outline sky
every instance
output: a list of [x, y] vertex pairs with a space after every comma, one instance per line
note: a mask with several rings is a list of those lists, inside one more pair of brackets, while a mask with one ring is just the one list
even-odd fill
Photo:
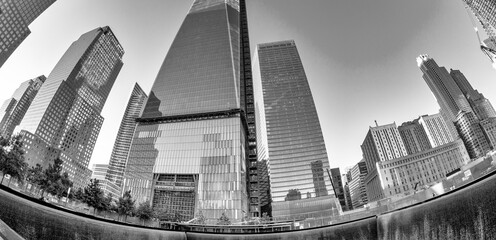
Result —
[[[387, 124], [395, 122], [398, 126], [421, 115], [438, 113], [439, 107], [424, 80], [415, 60], [420, 54], [429, 54], [441, 66], [461, 70], [476, 89], [483, 93], [491, 102], [496, 102], [496, 72], [481, 51], [469, 17], [460, 0], [345, 0], [247, 0], [247, 7], [252, 55], [256, 44], [291, 39], [295, 40], [313, 95], [322, 129], [331, 167], [347, 168], [352, 166], [362, 159], [361, 145], [370, 126]], [[53, 68], [73, 41], [77, 40], [81, 34], [101, 26], [110, 26], [125, 50], [123, 67], [106, 102], [102, 115], [105, 119], [90, 163], [108, 163], [120, 122], [135, 81], [148, 93], [171, 44], [193, 0], [58, 0], [30, 25], [31, 34], [0, 69], [0, 101], [8, 99], [22, 82], [43, 74], [48, 77]]]

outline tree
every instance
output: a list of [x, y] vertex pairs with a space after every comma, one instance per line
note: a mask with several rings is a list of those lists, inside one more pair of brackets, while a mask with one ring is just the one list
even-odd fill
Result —
[[113, 203], [112, 194], [109, 192], [105, 198], [104, 196], [103, 203], [103, 209], [104, 211], [108, 211], [113, 209]]
[[30, 166], [32, 167], [28, 169], [28, 172], [26, 177], [28, 182], [32, 183], [33, 185], [38, 183], [42, 181], [40, 180], [43, 179], [43, 169], [41, 165], [40, 164], [36, 164], [36, 166]]
[[195, 217], [194, 221], [192, 221], [192, 224], [205, 225], [206, 223], [206, 217], [204, 216], [202, 211], [200, 210], [199, 210]]
[[124, 215], [125, 218], [124, 221], [127, 217], [127, 215], [131, 214], [134, 209], [134, 206], [135, 202], [132, 198], [131, 194], [131, 190], [124, 192], [123, 196], [118, 198], [117, 205], [117, 211], [119, 215]]
[[69, 197], [68, 195], [69, 187], [70, 189], [73, 185], [73, 183], [74, 182], [70, 181], [69, 176], [67, 172], [64, 172], [56, 182], [57, 186], [56, 187], [56, 194], [59, 199], [63, 197]]
[[74, 197], [75, 199], [83, 202], [85, 198], [83, 189], [82, 188], [78, 188], [74, 194]]
[[2, 138], [0, 141], [1, 152], [0, 155], [0, 170], [3, 174], [2, 181], [1, 179], [0, 184], [2, 184], [6, 174], [9, 174], [11, 177], [9, 181], [10, 186], [10, 180], [13, 178], [17, 179], [18, 182], [23, 183], [26, 174], [28, 169], [28, 164], [25, 162], [22, 138], [19, 134], [9, 139]]
[[267, 212], [264, 212], [262, 215], [261, 219], [261, 223], [264, 224], [266, 224], [270, 222], [270, 217]]
[[230, 220], [226, 215], [224, 211], [221, 216], [219, 218], [217, 222], [217, 225], [231, 225], [231, 221]]
[[151, 208], [148, 202], [143, 202], [142, 204], [141, 202], [136, 211], [136, 215], [139, 219], [143, 221], [143, 226], [145, 221], [149, 220], [155, 216], [152, 206]]
[[301, 199], [301, 194], [299, 190], [297, 189], [290, 189], [288, 192], [288, 193], [285, 198], [285, 201], [290, 201], [297, 200]]
[[99, 180], [95, 178], [90, 180], [90, 184], [87, 185], [84, 189], [84, 195], [85, 197], [83, 201], [90, 207], [94, 207], [94, 215], [96, 211], [97, 210], [101, 211], [105, 208], [104, 197], [104, 193], [102, 189], [100, 188], [99, 183], [100, 185]]
[[48, 168], [44, 170], [42, 177], [37, 179], [37, 181], [32, 183], [38, 184], [42, 192], [42, 198], [45, 192], [50, 194], [55, 195], [60, 198], [67, 192], [68, 188], [72, 187], [73, 183], [69, 179], [67, 172], [62, 173], [62, 166], [63, 162], [60, 158], [56, 158], [53, 164], [49, 164]]

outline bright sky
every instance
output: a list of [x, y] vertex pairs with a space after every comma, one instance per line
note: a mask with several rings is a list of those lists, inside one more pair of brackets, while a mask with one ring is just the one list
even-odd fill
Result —
[[[438, 64], [447, 68], [460, 69], [474, 86], [496, 105], [496, 74], [489, 61], [479, 49], [476, 36], [461, 0], [345, 0], [247, 0], [250, 36], [253, 51], [257, 43], [295, 39], [311, 87], [323, 131], [331, 166], [343, 168], [356, 164], [362, 157], [360, 146], [369, 128], [376, 119], [380, 125], [394, 122], [398, 125], [424, 114], [435, 114], [440, 108], [422, 77], [414, 59], [421, 54], [428, 54], [436, 60]], [[146, 92], [150, 90], [162, 62], [193, 0], [58, 0], [30, 26], [32, 33], [0, 69], [0, 100], [8, 99], [22, 82], [42, 74], [47, 76], [67, 49], [81, 34], [100, 26], [110, 26], [125, 49], [124, 66], [116, 81], [102, 114], [105, 119], [90, 164], [108, 162], [122, 116], [134, 83], [138, 82]]]

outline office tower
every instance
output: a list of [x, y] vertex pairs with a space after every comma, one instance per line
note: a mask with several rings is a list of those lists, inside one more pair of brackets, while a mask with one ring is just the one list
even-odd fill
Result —
[[121, 190], [126, 164], [134, 133], [137, 124], [136, 120], [140, 115], [145, 103], [148, 98], [147, 95], [136, 82], [129, 99], [121, 122], [110, 158], [107, 174], [105, 178], [108, 184], [108, 191], [115, 197], [121, 196]]
[[118, 41], [109, 27], [95, 29], [84, 34], [71, 45], [56, 65], [34, 99], [22, 121], [15, 131], [20, 132], [24, 137], [25, 151], [25, 158], [31, 166], [37, 163], [47, 166], [53, 158], [58, 157], [64, 161], [63, 168], [74, 182], [74, 187], [85, 187], [91, 174], [88, 166], [96, 140], [103, 122], [103, 118], [100, 114], [110, 91], [123, 64], [122, 59], [124, 52]]
[[91, 179], [97, 179], [101, 182], [105, 181], [106, 180], [105, 178], [107, 174], [107, 172], [109, 168], [109, 164], [93, 164], [91, 169], [92, 171]]
[[[454, 171], [459, 171], [460, 168], [471, 160], [461, 139], [457, 139], [456, 141], [430, 149], [410, 155], [395, 159], [377, 163], [377, 172], [381, 181], [381, 186], [377, 191], [383, 192], [384, 197], [403, 197], [414, 193], [444, 180], [448, 174]], [[378, 193], [373, 194], [378, 196]]]
[[0, 110], [0, 135], [6, 138], [11, 136], [15, 128], [21, 121], [32, 102], [38, 91], [46, 79], [43, 75], [36, 78], [23, 82], [19, 88], [15, 91], [12, 97], [4, 102], [4, 104]]
[[331, 216], [336, 210], [340, 212], [340, 205], [334, 195], [333, 188], [328, 175], [329, 163], [317, 113], [307, 79], [294, 41], [282, 41], [278, 42], [259, 44], [256, 51], [253, 64], [256, 96], [264, 96], [256, 99], [257, 106], [262, 105], [264, 110], [256, 113], [263, 115], [260, 119], [265, 119], [266, 125], [259, 144], [266, 144], [262, 141], [266, 138], [266, 142], [269, 159], [270, 179], [272, 203], [272, 214], [275, 219], [291, 219], [305, 217], [312, 217]]
[[483, 120], [496, 117], [496, 112], [489, 100], [484, 97], [483, 94], [481, 94], [476, 91], [478, 94], [474, 97], [469, 99], [469, 103], [470, 102], [475, 113], [478, 119], [479, 120]]
[[25, 22], [29, 25], [49, 7], [57, 0], [16, 0], [14, 1], [16, 5], [16, 6]]
[[260, 205], [260, 211], [262, 217], [264, 212], [266, 213], [270, 216], [272, 216], [271, 197], [270, 189], [269, 168], [269, 163], [268, 159], [264, 159], [260, 161], [258, 161], [257, 172], [258, 170], [258, 186], [260, 195], [259, 199]]
[[343, 182], [341, 178], [340, 168], [332, 168], [331, 170], [330, 168], [331, 179], [332, 177], [332, 182], [336, 197], [337, 197], [342, 208], [343, 209], [347, 208], [346, 207], [346, 201], [345, 194], [343, 186]]
[[415, 119], [415, 120], [408, 122], [403, 123], [398, 129], [399, 132], [405, 146], [406, 150], [408, 154], [412, 154], [426, 150], [432, 148], [428, 137], [424, 129], [420, 123], [419, 124], [419, 119]]
[[[381, 126], [370, 127], [365, 139], [361, 146], [362, 151], [368, 173], [365, 182], [367, 190], [368, 201], [377, 201], [385, 196], [377, 189], [380, 189], [380, 181], [377, 175], [376, 168], [376, 163], [378, 162], [390, 160], [401, 157], [406, 156], [407, 152], [395, 123]], [[379, 195], [374, 195], [375, 192]]]
[[478, 121], [474, 113], [470, 112], [460, 111], [455, 122], [455, 125], [466, 147], [469, 154], [472, 159], [484, 156], [488, 152], [490, 151], [490, 146]]
[[448, 126], [440, 113], [430, 115], [424, 115], [418, 118], [418, 122], [423, 128], [429, 140], [430, 144], [433, 148], [442, 145], [452, 142], [455, 140], [449, 130]]
[[463, 0], [463, 1], [472, 11], [478, 18], [487, 23], [491, 26], [491, 27], [496, 28], [496, 1], [492, 0]]
[[491, 147], [491, 149], [495, 150], [496, 148], [496, 118], [489, 118], [480, 122], [481, 127], [483, 131], [486, 136], [486, 138]]
[[473, 112], [466, 98], [445, 67], [439, 67], [435, 61], [427, 55], [420, 55], [417, 59], [417, 64], [423, 73], [423, 77], [436, 99], [441, 109], [441, 113], [455, 140], [459, 136], [453, 124], [459, 111], [464, 110], [462, 111]]
[[359, 208], [368, 203], [369, 200], [367, 195], [367, 191], [365, 183], [365, 179], [368, 173], [366, 165], [365, 159], [363, 159], [359, 162], [349, 170], [350, 179], [348, 183], [350, 195], [351, 200], [353, 209]]
[[450, 69], [450, 76], [452, 77], [456, 84], [467, 99], [471, 96], [476, 94], [476, 91], [469, 82], [468, 80], [461, 71], [452, 69]]
[[342, 174], [341, 178], [342, 180], [342, 184], [344, 193], [345, 201], [345, 206], [344, 211], [348, 211], [353, 209], [351, 198], [349, 185], [348, 176], [347, 172], [346, 174]]
[[28, 26], [52, 4], [56, 1], [54, 0], [4, 0], [0, 2], [0, 68], [15, 50], [30, 33]]
[[389, 160], [408, 155], [402, 139], [397, 128], [395, 123], [389, 124], [380, 126], [376, 125], [376, 127], [369, 127], [369, 130], [363, 143], [361, 146], [362, 151], [367, 168], [369, 172], [375, 170], [375, 163], [377, 162]]
[[245, 0], [195, 0], [172, 44], [159, 71], [142, 114], [138, 120], [126, 168], [123, 191], [131, 189], [138, 202], [151, 201], [154, 208], [180, 214], [180, 221], [193, 219], [195, 213], [201, 210], [208, 222], [214, 223], [224, 212], [234, 223], [251, 214], [258, 217], [260, 209], [258, 200], [256, 140], [250, 56]]
[[492, 106], [489, 100], [484, 97], [481, 93], [474, 89], [464, 75], [459, 70], [455, 70], [451, 69], [450, 74], [460, 89], [467, 99], [474, 112], [479, 120], [482, 120], [493, 117], [496, 117], [496, 111]]

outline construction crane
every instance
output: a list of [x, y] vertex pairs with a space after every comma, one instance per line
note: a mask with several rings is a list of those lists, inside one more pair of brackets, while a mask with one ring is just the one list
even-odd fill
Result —
[[[476, 11], [471, 11], [470, 7], [467, 2], [463, 1], [468, 14], [472, 24], [477, 36], [480, 46], [481, 51], [490, 59], [494, 68], [496, 69], [496, 35], [494, 31], [492, 26]], [[474, 20], [474, 16], [477, 19], [488, 37], [485, 41], [482, 41], [480, 35], [477, 24]]]

